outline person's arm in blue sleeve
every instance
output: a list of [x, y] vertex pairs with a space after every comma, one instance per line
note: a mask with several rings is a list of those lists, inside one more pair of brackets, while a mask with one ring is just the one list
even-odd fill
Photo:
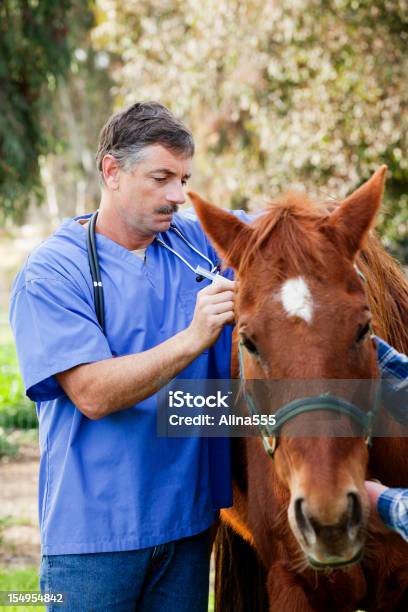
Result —
[[379, 517], [384, 525], [390, 529], [396, 531], [404, 540], [408, 541], [408, 489], [398, 488], [388, 488], [380, 483], [367, 480], [365, 484], [368, 495], [372, 512], [374, 516]]
[[384, 405], [391, 415], [400, 423], [405, 426], [408, 426], [408, 357], [402, 353], [397, 351], [383, 340], [375, 336], [374, 337], [377, 347], [377, 357], [381, 375], [383, 379], [382, 390], [382, 398]]
[[396, 488], [386, 488], [384, 492], [379, 497], [377, 503], [377, 510], [380, 517], [385, 524], [390, 528], [396, 531], [408, 542], [408, 489]]
[[397, 351], [383, 340], [377, 336], [373, 336], [377, 346], [377, 351], [378, 363], [383, 377], [389, 377], [403, 381], [408, 379], [408, 356]]
[[[400, 422], [406, 425], [408, 424], [408, 357], [396, 350], [380, 338], [373, 336], [376, 342], [379, 367], [383, 378], [386, 379], [383, 389], [383, 400], [390, 413]], [[372, 512], [376, 518], [379, 518], [386, 527], [399, 533], [404, 540], [408, 541], [408, 489], [398, 488], [389, 488], [378, 482], [366, 481], [365, 485], [368, 495]]]

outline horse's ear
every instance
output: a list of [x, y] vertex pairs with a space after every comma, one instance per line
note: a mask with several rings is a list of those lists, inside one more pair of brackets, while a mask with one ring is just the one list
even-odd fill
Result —
[[238, 270], [240, 259], [253, 231], [250, 227], [228, 212], [204, 200], [197, 194], [193, 192], [188, 192], [188, 195], [192, 201], [197, 215], [204, 230], [219, 254], [223, 257], [226, 264]]
[[374, 173], [372, 177], [349, 196], [335, 210], [330, 216], [326, 226], [340, 241], [344, 246], [348, 256], [353, 259], [362, 246], [367, 235], [374, 222], [376, 214], [380, 206], [384, 187], [387, 166], [383, 165]]

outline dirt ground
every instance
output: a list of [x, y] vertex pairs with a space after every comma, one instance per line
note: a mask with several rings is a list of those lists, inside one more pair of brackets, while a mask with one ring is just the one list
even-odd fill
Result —
[[14, 459], [4, 458], [0, 460], [0, 568], [12, 568], [30, 566], [38, 566], [40, 557], [40, 540], [38, 526], [37, 499], [38, 466], [39, 456], [38, 445], [35, 441], [22, 444], [19, 448], [18, 456]]

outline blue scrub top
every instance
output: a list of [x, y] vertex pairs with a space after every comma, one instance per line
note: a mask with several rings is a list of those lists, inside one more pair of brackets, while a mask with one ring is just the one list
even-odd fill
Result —
[[[159, 438], [156, 434], [156, 394], [136, 405], [98, 420], [90, 420], [77, 409], [58, 384], [55, 374], [81, 364], [144, 351], [166, 340], [187, 327], [192, 319], [197, 292], [210, 282], [197, 283], [195, 275], [174, 255], [154, 240], [147, 249], [145, 261], [101, 234], [95, 235], [104, 287], [106, 315], [106, 337], [102, 332], [96, 318], [86, 246], [86, 229], [72, 219], [63, 223], [59, 229], [33, 252], [16, 278], [12, 290], [10, 318], [27, 395], [37, 403], [40, 448], [39, 513], [43, 554], [95, 553], [140, 549], [196, 534], [210, 526], [216, 518], [218, 509], [232, 504], [229, 446], [227, 439], [207, 438]], [[226, 326], [218, 341], [177, 376], [181, 379], [230, 378], [231, 326]], [[187, 239], [214, 262], [219, 260], [193, 213], [176, 214], [173, 221]], [[181, 240], [173, 230], [158, 235], [193, 265], [210, 266]]]

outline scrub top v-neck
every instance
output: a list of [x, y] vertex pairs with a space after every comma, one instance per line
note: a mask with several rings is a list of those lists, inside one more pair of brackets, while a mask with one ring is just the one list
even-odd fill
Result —
[[[106, 336], [102, 333], [96, 318], [86, 247], [86, 232], [76, 220], [67, 221], [47, 240], [33, 252], [16, 278], [12, 290], [10, 315], [27, 395], [37, 403], [40, 445], [39, 511], [43, 554], [85, 553], [139, 549], [199, 533], [212, 524], [219, 508], [231, 505], [231, 481], [228, 440], [213, 438], [159, 438], [156, 433], [156, 394], [129, 408], [97, 420], [90, 420], [77, 409], [58, 384], [55, 374], [81, 364], [141, 352], [159, 344], [187, 327], [192, 320], [197, 292], [210, 281], [196, 282], [195, 276], [173, 253], [154, 240], [148, 247], [143, 259], [102, 235], [95, 234], [105, 296], [106, 318]], [[226, 326], [217, 343], [201, 355], [179, 374], [180, 379], [230, 378], [231, 326]], [[176, 214], [174, 220], [178, 228], [195, 247], [216, 263], [218, 258], [193, 214]], [[160, 239], [196, 266], [204, 263], [173, 231], [160, 233]]]

